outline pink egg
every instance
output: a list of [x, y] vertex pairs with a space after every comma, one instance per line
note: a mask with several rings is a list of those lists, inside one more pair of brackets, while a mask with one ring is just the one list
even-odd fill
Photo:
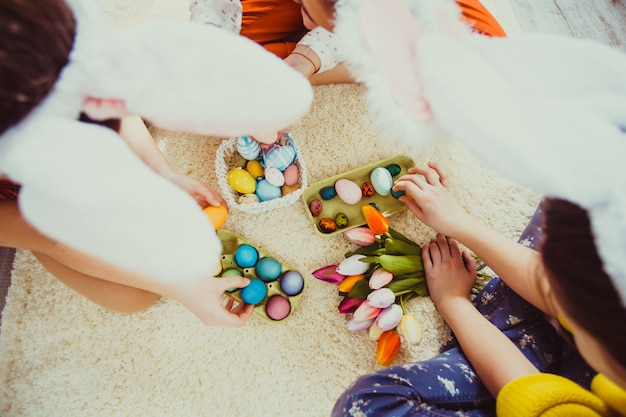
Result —
[[267, 301], [266, 306], [266, 312], [269, 317], [274, 320], [282, 320], [288, 316], [291, 310], [291, 306], [289, 301], [284, 297], [280, 295], [274, 295]]
[[293, 185], [297, 184], [299, 180], [299, 168], [297, 165], [293, 164], [286, 168], [286, 169], [283, 173], [285, 184], [290, 186]]
[[347, 204], [352, 205], [357, 203], [361, 200], [362, 196], [362, 191], [359, 185], [352, 181], [347, 179], [340, 179], [335, 182], [334, 188], [337, 194], [341, 200]]

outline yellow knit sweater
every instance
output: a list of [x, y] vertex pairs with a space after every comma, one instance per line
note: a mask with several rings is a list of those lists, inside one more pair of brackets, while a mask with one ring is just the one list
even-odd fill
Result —
[[590, 392], [568, 379], [557, 375], [545, 374], [532, 374], [514, 380], [505, 385], [498, 395], [497, 400], [497, 415], [505, 417], [608, 417], [626, 416], [626, 392], [601, 374], [597, 375], [592, 382]]

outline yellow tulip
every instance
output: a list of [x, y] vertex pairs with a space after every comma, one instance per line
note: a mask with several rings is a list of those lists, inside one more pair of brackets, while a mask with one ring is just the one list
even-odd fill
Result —
[[400, 333], [406, 340], [410, 345], [418, 345], [421, 341], [422, 335], [418, 320], [415, 316], [409, 314], [405, 314], [401, 319], [399, 324], [398, 329]]
[[347, 276], [340, 284], [339, 282], [338, 291], [342, 293], [349, 293], [350, 291], [358, 281], [365, 280], [365, 276], [362, 274], [357, 275]]

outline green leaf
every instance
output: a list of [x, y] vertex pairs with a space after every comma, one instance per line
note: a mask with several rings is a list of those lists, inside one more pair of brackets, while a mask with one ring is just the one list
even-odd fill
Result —
[[350, 297], [364, 299], [366, 299], [369, 294], [373, 291], [369, 286], [368, 282], [364, 280], [360, 281], [357, 281], [353, 287], [346, 296]]
[[424, 278], [409, 278], [401, 280], [394, 280], [386, 286], [390, 289], [395, 293], [410, 290], [420, 285], [420, 283], [424, 282]]

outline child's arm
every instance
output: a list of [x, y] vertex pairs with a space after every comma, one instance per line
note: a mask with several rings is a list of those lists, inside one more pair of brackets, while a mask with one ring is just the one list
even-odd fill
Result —
[[547, 283], [541, 278], [544, 273], [539, 252], [519, 244], [503, 236], [494, 230], [481, 223], [466, 212], [456, 201], [444, 185], [446, 177], [436, 164], [430, 163], [428, 167], [416, 167], [409, 170], [410, 174], [400, 178], [393, 189], [406, 191], [407, 196], [399, 198], [421, 221], [438, 232], [456, 239], [475, 253], [518, 294], [535, 306], [551, 316], [556, 317], [556, 312], [550, 300], [543, 295], [548, 292]]
[[459, 342], [465, 354], [483, 383], [495, 398], [503, 386], [512, 380], [528, 374], [538, 373], [537, 369], [507, 337], [481, 314], [469, 300], [469, 294], [476, 278], [475, 261], [466, 253], [462, 254], [456, 241], [439, 234], [430, 244], [424, 246], [422, 254], [430, 295], [439, 312], [451, 328]]

